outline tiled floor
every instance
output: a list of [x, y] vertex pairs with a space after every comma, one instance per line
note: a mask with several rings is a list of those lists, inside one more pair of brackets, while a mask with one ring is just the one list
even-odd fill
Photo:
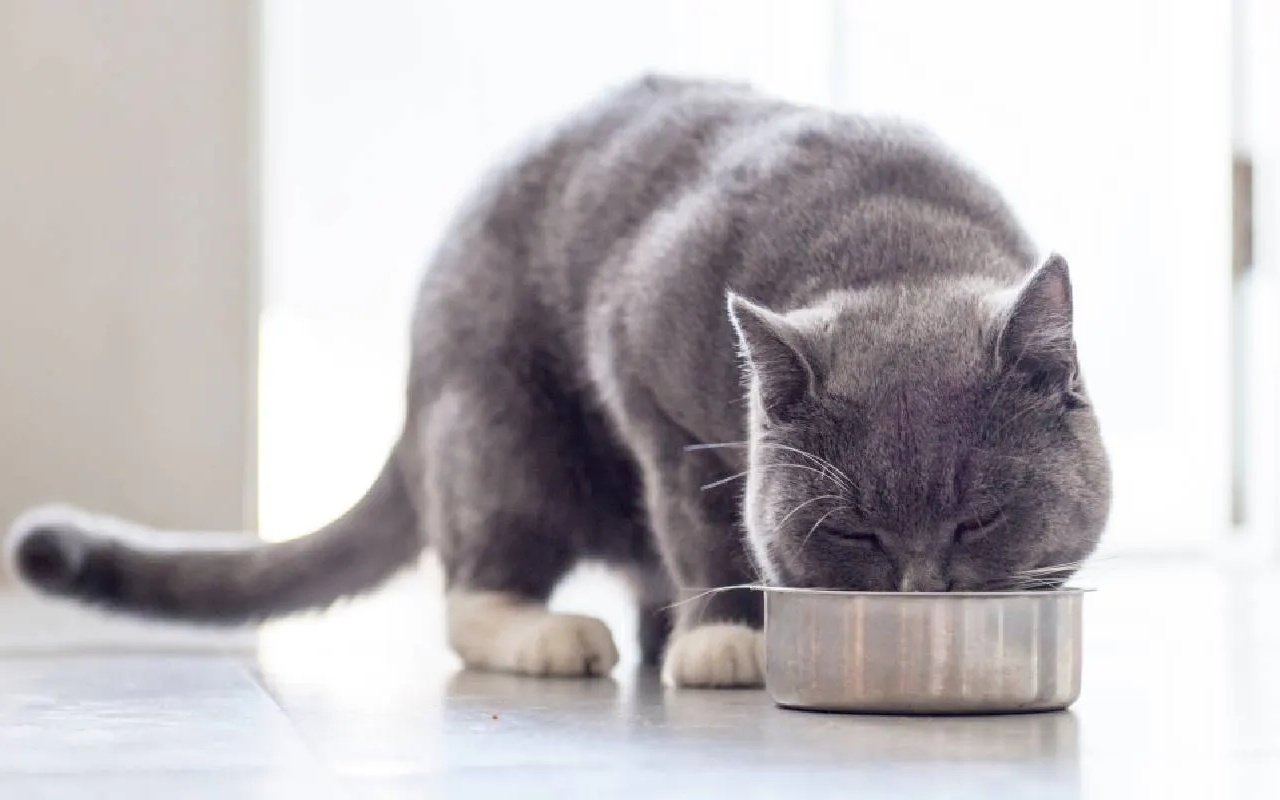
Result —
[[[428, 579], [410, 575], [379, 595], [316, 618], [271, 625], [258, 640], [124, 625], [18, 597], [0, 597], [0, 798], [295, 798], [552, 797], [1163, 798], [1280, 798], [1280, 574], [1270, 570], [1167, 564], [1108, 568], [1087, 603], [1085, 687], [1081, 701], [1068, 713], [1006, 717], [918, 719], [816, 715], [775, 709], [760, 691], [664, 693], [652, 674], [622, 667], [611, 681], [543, 681], [459, 672], [441, 644], [438, 601]], [[613, 587], [586, 580], [563, 598], [564, 605], [602, 612], [627, 637], [621, 600]]]

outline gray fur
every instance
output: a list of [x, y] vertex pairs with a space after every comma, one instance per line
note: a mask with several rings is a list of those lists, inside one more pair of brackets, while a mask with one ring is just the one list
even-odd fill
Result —
[[[897, 590], [1009, 588], [1030, 570], [1077, 562], [1092, 552], [1107, 516], [1110, 473], [1071, 344], [1071, 289], [1065, 262], [1054, 256], [1033, 272], [1038, 255], [999, 195], [923, 130], [791, 105], [727, 84], [649, 77], [612, 93], [490, 177], [459, 216], [428, 270], [414, 318], [407, 419], [402, 439], [371, 496], [340, 522], [308, 539], [232, 554], [157, 554], [68, 529], [27, 531], [20, 550], [67, 567], [46, 589], [135, 612], [212, 621], [249, 619], [325, 603], [373, 585], [430, 543], [440, 554], [449, 585], [543, 599], [580, 558], [601, 558], [628, 570], [640, 594], [647, 654], [656, 655], [668, 624], [658, 613], [678, 591], [766, 580], [788, 585]], [[760, 624], [760, 600], [750, 592], [724, 592], [682, 606], [678, 626], [710, 620]]]

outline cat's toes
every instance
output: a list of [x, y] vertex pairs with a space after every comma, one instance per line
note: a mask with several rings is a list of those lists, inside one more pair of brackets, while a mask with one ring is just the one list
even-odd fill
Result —
[[511, 671], [528, 675], [562, 677], [582, 677], [608, 674], [618, 662], [619, 657], [609, 629], [601, 620], [586, 616], [563, 614], [546, 614], [534, 621], [511, 642]]
[[763, 636], [761, 632], [745, 625], [733, 624], [713, 624], [696, 627], [675, 634], [664, 659], [663, 680], [668, 686], [720, 688], [741, 687], [756, 687], [763, 684]]

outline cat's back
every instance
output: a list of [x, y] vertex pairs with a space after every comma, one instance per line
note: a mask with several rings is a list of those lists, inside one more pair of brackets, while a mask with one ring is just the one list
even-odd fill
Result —
[[[721, 296], [728, 282], [763, 299], [773, 288], [807, 284], [803, 268], [792, 264], [785, 276], [777, 271], [801, 252], [816, 259], [812, 268], [853, 284], [874, 277], [878, 268], [862, 255], [874, 251], [891, 260], [897, 240], [928, 238], [927, 227], [939, 213], [971, 222], [1005, 249], [1023, 254], [1031, 247], [1000, 196], [923, 128], [894, 120], [869, 118], [777, 100], [741, 83], [648, 75], [604, 94], [493, 171], [464, 210], [443, 250], [500, 253], [502, 258], [442, 258], [429, 270], [423, 297], [439, 314], [460, 316], [463, 322], [499, 316], [533, 319], [556, 341], [579, 327], [594, 286], [611, 281], [620, 270], [637, 270], [672, 288], [692, 282], [660, 271], [694, 269], [709, 298]], [[669, 259], [667, 265], [643, 265], [655, 239], [686, 255], [721, 252], [730, 243], [735, 258]], [[928, 209], [925, 215], [900, 212], [905, 205]], [[474, 307], [477, 295], [486, 298], [482, 316]], [[722, 313], [717, 300], [707, 313]]]
[[839, 226], [861, 214], [871, 221], [908, 205], [955, 217], [982, 229], [1020, 257], [1030, 255], [1031, 244], [998, 192], [923, 127], [894, 119], [865, 117], [782, 101], [760, 93], [745, 84], [648, 76], [607, 94], [571, 120], [520, 164], [516, 184], [533, 193], [516, 204], [527, 221], [536, 216], [539, 272], [562, 302], [581, 304], [580, 290], [596, 272], [616, 263], [662, 215], [688, 215], [691, 228], [731, 228], [746, 239], [739, 250], [745, 258], [822, 239], [839, 246], [842, 236]]
[[[457, 215], [424, 279], [417, 317], [434, 316], [444, 323], [437, 328], [451, 330], [482, 318], [505, 317], [538, 318], [540, 327], [575, 328], [588, 288], [613, 257], [624, 251], [655, 214], [708, 179], [708, 170], [728, 131], [755, 126], [790, 107], [740, 84], [649, 75], [607, 92], [556, 126], [540, 134], [489, 172]], [[482, 251], [493, 254], [483, 259], [473, 256]]]
[[776, 113], [787, 105], [761, 96], [744, 84], [648, 75], [606, 92], [552, 128], [540, 132], [489, 171], [456, 216], [443, 248], [472, 245], [479, 239], [516, 257], [528, 268], [509, 278], [523, 285], [545, 278], [548, 272], [569, 271], [596, 248], [621, 241], [676, 192], [700, 180], [723, 131]]
[[587, 387], [590, 355], [605, 337], [629, 349], [633, 368], [644, 370], [645, 358], [682, 377], [693, 407], [697, 397], [734, 397], [741, 387], [724, 300], [727, 287], [776, 309], [796, 308], [836, 289], [971, 270], [1001, 270], [1007, 278], [1031, 265], [1030, 245], [998, 194], [923, 129], [894, 121], [870, 119], [773, 99], [743, 84], [649, 76], [605, 94], [490, 173], [458, 217], [427, 272], [414, 319], [414, 386], [428, 386], [441, 371], [477, 372], [488, 363], [520, 364], [546, 386]]

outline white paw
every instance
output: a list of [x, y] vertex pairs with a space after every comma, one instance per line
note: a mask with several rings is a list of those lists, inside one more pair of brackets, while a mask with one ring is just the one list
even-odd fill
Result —
[[526, 620], [524, 624], [508, 629], [498, 645], [507, 651], [502, 659], [514, 673], [539, 676], [574, 677], [608, 674], [618, 662], [619, 656], [608, 627], [596, 618], [578, 615], [546, 613]]
[[662, 675], [665, 685], [676, 687], [755, 687], [763, 684], [763, 634], [759, 631], [741, 624], [713, 624], [696, 627], [675, 634], [665, 656]]
[[618, 654], [607, 626], [598, 619], [586, 616], [551, 613], [539, 604], [533, 604], [510, 595], [492, 592], [457, 592], [448, 597], [447, 612], [450, 643], [468, 667], [538, 676], [576, 677], [608, 674], [617, 663]]

